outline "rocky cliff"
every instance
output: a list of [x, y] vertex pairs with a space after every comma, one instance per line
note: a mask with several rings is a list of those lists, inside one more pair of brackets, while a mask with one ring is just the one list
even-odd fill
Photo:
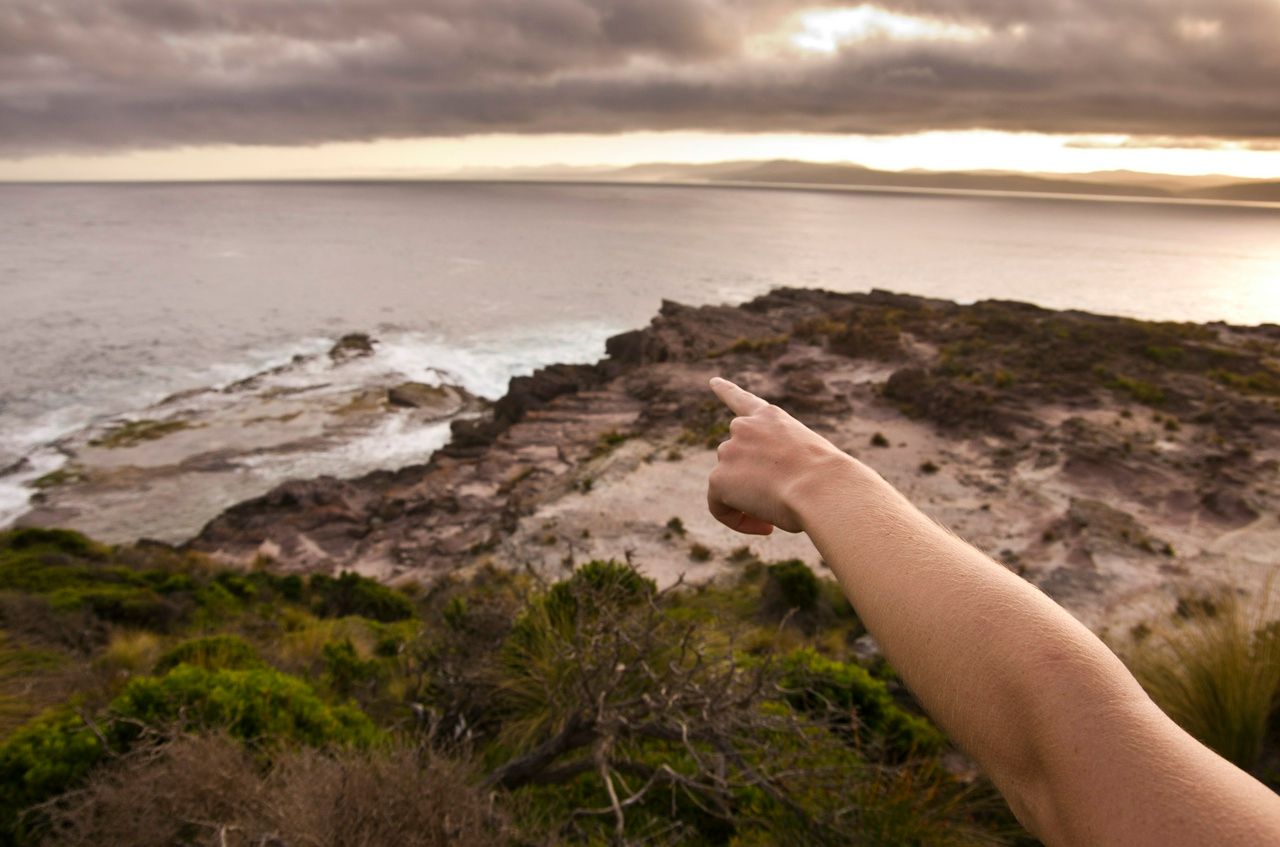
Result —
[[[549, 367], [511, 382], [508, 394], [477, 418], [454, 421], [452, 442], [422, 464], [346, 480], [325, 477], [292, 481], [224, 511], [189, 544], [220, 559], [246, 564], [263, 557], [288, 570], [354, 570], [388, 580], [424, 582], [480, 564], [551, 571], [587, 557], [629, 557], [662, 581], [712, 575], [728, 567], [745, 542], [705, 515], [705, 477], [729, 420], [705, 387], [711, 375], [729, 376], [778, 404], [881, 472], [924, 509], [1035, 582], [1094, 626], [1125, 621], [1222, 582], [1246, 588], [1260, 583], [1280, 551], [1280, 328], [1154, 323], [991, 301], [965, 305], [880, 292], [858, 294], [782, 289], [738, 307], [688, 307], [667, 301], [649, 327], [611, 338], [605, 359], [593, 365]], [[798, 556], [821, 566], [803, 538], [781, 535], [752, 542], [756, 554], [771, 558]]]

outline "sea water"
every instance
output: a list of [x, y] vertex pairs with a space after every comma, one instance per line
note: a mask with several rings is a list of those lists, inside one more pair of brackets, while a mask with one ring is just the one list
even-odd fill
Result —
[[[321, 353], [344, 332], [368, 332], [379, 340], [377, 355], [347, 378], [369, 378], [371, 369], [423, 381], [452, 381], [490, 399], [502, 395], [510, 378], [549, 363], [594, 361], [610, 334], [645, 325], [666, 298], [693, 304], [741, 302], [778, 286], [811, 286], [851, 292], [879, 288], [966, 301], [995, 298], [1153, 319], [1247, 323], [1280, 322], [1280, 211], [1259, 208], [990, 197], [603, 185], [328, 182], [286, 183], [0, 186], [0, 469], [17, 464], [17, 472], [0, 475], [0, 526], [25, 509], [29, 480], [58, 466], [57, 437], [104, 417], [128, 414], [175, 392], [230, 382], [301, 355]], [[279, 472], [342, 471], [405, 463], [407, 443], [416, 455], [438, 446], [448, 433], [441, 427], [429, 433], [389, 433], [341, 456]]]

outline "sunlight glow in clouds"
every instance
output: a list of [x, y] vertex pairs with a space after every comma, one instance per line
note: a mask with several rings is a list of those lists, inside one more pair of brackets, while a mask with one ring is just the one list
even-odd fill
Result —
[[1184, 16], [1177, 19], [1177, 27], [1179, 35], [1185, 40], [1191, 42], [1202, 42], [1215, 40], [1220, 37], [1222, 29], [1222, 21]]
[[0, 160], [0, 180], [80, 180], [418, 178], [465, 176], [501, 176], [504, 168], [577, 167], [620, 167], [647, 162], [698, 163], [738, 160], [797, 159], [819, 162], [850, 162], [885, 170], [927, 169], [932, 170], [996, 169], [1067, 173], [1125, 169], [1171, 174], [1219, 174], [1249, 178], [1273, 178], [1280, 173], [1280, 150], [1248, 150], [1237, 145], [1178, 147], [1169, 139], [1157, 139], [1157, 146], [1143, 146], [1143, 137], [1060, 135], [984, 131], [934, 132], [894, 136], [859, 136], [789, 133], [744, 134], [691, 132], [625, 132], [614, 135], [576, 134], [521, 135], [502, 134], [335, 143], [301, 147], [225, 145], [86, 155], [49, 155], [8, 162]]
[[789, 39], [791, 44], [806, 52], [832, 54], [845, 44], [876, 39], [907, 41], [935, 41], [942, 40], [971, 41], [990, 36], [991, 30], [987, 27], [962, 25], [942, 20], [897, 14], [866, 3], [855, 8], [818, 9], [798, 14], [793, 20]]

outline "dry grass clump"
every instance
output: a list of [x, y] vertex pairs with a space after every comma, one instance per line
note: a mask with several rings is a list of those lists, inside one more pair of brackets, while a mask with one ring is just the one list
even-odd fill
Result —
[[1127, 651], [1124, 660], [1152, 699], [1178, 724], [1211, 749], [1247, 771], [1258, 768], [1268, 736], [1268, 724], [1280, 693], [1280, 629], [1271, 620], [1274, 579], [1268, 581], [1260, 600], [1251, 604], [1229, 595], [1210, 603], [1179, 604], [1181, 612], [1174, 625], [1158, 628]]
[[506, 841], [505, 824], [494, 816], [480, 791], [471, 787], [464, 766], [405, 746], [373, 752], [300, 750], [284, 753], [265, 771], [245, 748], [225, 736], [186, 736], [136, 751], [96, 774], [87, 785], [46, 806], [50, 828], [45, 844], [69, 847], [110, 844], [120, 847], [166, 847], [170, 845], [325, 845], [329, 847], [370, 847], [393, 844], [414, 847], [493, 845]]

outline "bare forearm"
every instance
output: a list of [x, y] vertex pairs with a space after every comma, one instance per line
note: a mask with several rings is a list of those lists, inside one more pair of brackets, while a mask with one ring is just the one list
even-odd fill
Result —
[[830, 565], [865, 623], [930, 714], [984, 767], [1024, 823], [1049, 845], [1187, 845], [1280, 843], [1280, 800], [1260, 783], [1192, 739], [1154, 706], [1124, 667], [1094, 635], [1042, 593], [923, 515], [880, 477], [775, 406], [723, 379], [712, 379], [711, 388], [736, 414], [708, 482], [708, 509], [719, 521], [744, 534], [806, 531]]
[[[851, 460], [792, 493], [799, 519], [886, 655], [934, 719], [984, 767], [1024, 822], [1050, 843], [1105, 843], [1094, 821], [1124, 820], [1134, 833], [1153, 834], [1173, 823], [1154, 809], [1135, 808], [1130, 790], [1135, 781], [1166, 785], [1169, 793], [1182, 789], [1188, 769], [1202, 775], [1232, 767], [1187, 738], [1158, 712], [1117, 658], [1078, 621], [1034, 587], [930, 520], [872, 471]], [[1223, 798], [1186, 796], [1186, 807], [1219, 805]]]
[[1035, 590], [927, 518], [866, 466], [851, 462], [795, 498], [801, 522], [885, 654], [935, 720], [997, 780], [1014, 784], [1033, 778], [1034, 745], [1010, 725], [1009, 715], [1027, 716], [1035, 707], [1024, 690], [1024, 665], [1036, 663], [1034, 644], [1043, 637], [1075, 646], [1074, 621]]

